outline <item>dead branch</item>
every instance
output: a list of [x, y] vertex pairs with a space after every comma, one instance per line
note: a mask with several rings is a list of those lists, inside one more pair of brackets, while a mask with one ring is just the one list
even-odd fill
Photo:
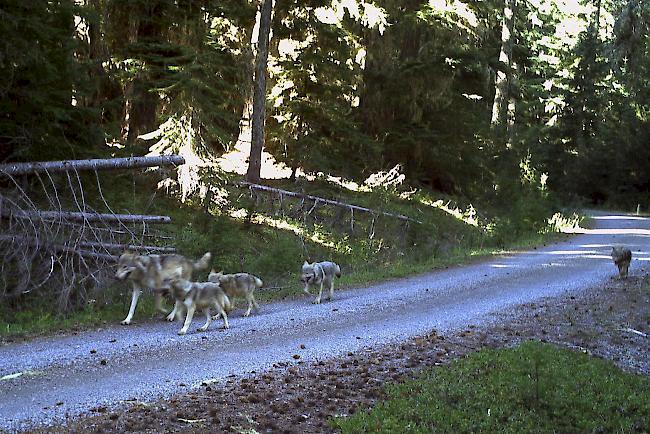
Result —
[[286, 196], [310, 200], [314, 201], [314, 205], [317, 203], [322, 203], [330, 205], [349, 209], [351, 211], [359, 211], [372, 214], [379, 214], [408, 222], [412, 222], [422, 224], [422, 222], [404, 215], [377, 210], [367, 208], [334, 200], [328, 199], [306, 194], [279, 189], [262, 185], [250, 183], [245, 181], [239, 181], [236, 185], [243, 188], [248, 188], [252, 191], [255, 190], [273, 194], [282, 194]]

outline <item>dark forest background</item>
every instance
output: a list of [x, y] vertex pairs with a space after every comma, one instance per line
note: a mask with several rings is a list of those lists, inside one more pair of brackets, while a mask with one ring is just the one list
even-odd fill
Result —
[[[310, 173], [323, 172], [357, 180], [400, 163], [409, 183], [464, 197], [507, 203], [515, 198], [552, 193], [563, 200], [631, 207], [646, 200], [650, 185], [650, 60], [649, 41], [650, 3], [639, 0], [429, 0], [304, 0], [279, 0], [273, 4], [266, 99], [266, 150], [290, 167]], [[152, 143], [141, 136], [154, 131], [190, 138], [197, 153], [215, 158], [232, 148], [251, 113], [259, 3], [254, 1], [144, 0], [3, 0], [0, 10], [0, 156], [6, 162], [146, 154]], [[122, 151], [106, 145], [125, 144]]]

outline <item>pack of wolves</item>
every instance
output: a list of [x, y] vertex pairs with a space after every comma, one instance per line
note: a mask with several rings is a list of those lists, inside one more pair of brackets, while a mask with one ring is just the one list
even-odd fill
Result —
[[[120, 324], [127, 325], [131, 323], [142, 290], [154, 293], [156, 310], [167, 313], [162, 307], [162, 300], [166, 295], [174, 300], [174, 309], [165, 317], [170, 322], [185, 313], [185, 318], [178, 335], [186, 334], [197, 309], [204, 312], [207, 322], [198, 330], [206, 331], [212, 320], [221, 317], [225, 328], [229, 328], [228, 313], [235, 309], [231, 299], [242, 298], [247, 301], [247, 309], [242, 316], [248, 317], [254, 308], [256, 312], [260, 309], [253, 293], [263, 286], [263, 281], [258, 277], [249, 273], [224, 274], [223, 272], [210, 271], [205, 282], [193, 280], [195, 273], [208, 269], [212, 254], [208, 251], [199, 259], [195, 261], [178, 254], [139, 254], [127, 251], [119, 257], [115, 278], [130, 282], [132, 289], [131, 303], [127, 316]], [[318, 294], [313, 302], [319, 305], [324, 285], [329, 289], [328, 299], [333, 300], [334, 278], [342, 276], [340, 267], [332, 261], [303, 263], [300, 279], [304, 285], [304, 292], [310, 295], [309, 288], [318, 288]], [[210, 316], [213, 308], [216, 316]]]
[[[208, 269], [212, 254], [208, 252], [195, 261], [178, 254], [146, 254], [142, 255], [127, 251], [120, 256], [115, 277], [120, 280], [129, 281], [132, 287], [132, 298], [127, 316], [120, 324], [127, 325], [131, 323], [139, 298], [143, 290], [154, 292], [156, 309], [163, 313], [167, 313], [162, 307], [163, 296], [170, 296], [174, 301], [174, 309], [165, 317], [169, 322], [186, 313], [182, 328], [177, 332], [181, 335], [186, 334], [197, 309], [203, 311], [206, 317], [206, 323], [198, 329], [205, 332], [213, 319], [221, 317], [225, 328], [229, 328], [228, 313], [235, 309], [231, 299], [242, 298], [247, 301], [247, 308], [243, 316], [248, 317], [254, 308], [256, 312], [260, 309], [253, 293], [263, 286], [263, 281], [258, 277], [248, 273], [226, 274], [212, 270], [207, 277], [207, 281], [192, 281], [194, 273]], [[310, 263], [305, 261], [302, 266], [299, 279], [304, 286], [303, 291], [311, 296], [310, 288], [318, 291], [312, 303], [320, 305], [324, 286], [327, 290], [327, 300], [333, 300], [334, 279], [341, 276], [341, 270], [338, 264], [328, 261]], [[611, 253], [612, 260], [619, 270], [619, 279], [627, 278], [632, 256], [631, 249], [621, 246], [613, 246]], [[214, 309], [215, 317], [211, 317], [211, 309]]]

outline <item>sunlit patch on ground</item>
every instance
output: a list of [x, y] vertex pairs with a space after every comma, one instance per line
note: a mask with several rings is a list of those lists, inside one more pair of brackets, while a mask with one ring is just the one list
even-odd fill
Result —
[[432, 207], [439, 209], [451, 215], [457, 219], [469, 225], [477, 227], [479, 226], [476, 209], [470, 204], [465, 211], [458, 207], [451, 207], [449, 202], [446, 203], [441, 199], [435, 201], [429, 198], [424, 197], [419, 199], [420, 203]]
[[[282, 219], [257, 214], [251, 219], [254, 223], [263, 225], [286, 231], [290, 231], [299, 236], [309, 240], [315, 243], [331, 249], [337, 248], [336, 244], [326, 238], [326, 234], [321, 233], [316, 230], [312, 232], [301, 226], [295, 223]], [[237, 219], [245, 219], [248, 215], [248, 211], [245, 209], [238, 209], [230, 211], [230, 216]]]

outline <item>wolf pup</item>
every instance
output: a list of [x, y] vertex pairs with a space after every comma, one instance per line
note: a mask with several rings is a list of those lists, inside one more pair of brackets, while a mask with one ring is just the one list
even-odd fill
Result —
[[[153, 255], [141, 255], [127, 251], [120, 256], [115, 277], [120, 280], [130, 280], [133, 289], [131, 303], [128, 314], [121, 324], [126, 325], [130, 324], [140, 295], [143, 289], [154, 291], [156, 309], [162, 313], [166, 313], [161, 304], [163, 293], [167, 291], [163, 283], [167, 279], [180, 273], [180, 277], [187, 279], [191, 278], [193, 271], [205, 269], [209, 266], [211, 256], [210, 252], [205, 253], [202, 258], [197, 261], [192, 261], [178, 254]], [[173, 321], [176, 314], [176, 308], [167, 317], [168, 321]]]
[[619, 279], [627, 278], [628, 274], [628, 271], [632, 257], [632, 254], [630, 249], [620, 246], [616, 246], [612, 248], [611, 256], [615, 264], [619, 270]]
[[302, 266], [300, 281], [305, 285], [303, 291], [307, 294], [311, 295], [309, 288], [313, 286], [319, 286], [319, 291], [317, 296], [313, 303], [316, 304], [320, 304], [323, 287], [325, 285], [329, 286], [329, 293], [328, 300], [332, 301], [334, 288], [334, 278], [335, 276], [340, 278], [341, 274], [340, 268], [336, 263], [328, 261], [321, 262], [317, 262], [310, 264], [305, 261]]
[[185, 335], [191, 323], [196, 309], [203, 310], [206, 316], [206, 323], [197, 330], [201, 331], [206, 331], [212, 320], [210, 313], [210, 308], [214, 307], [218, 315], [222, 316], [224, 324], [224, 328], [228, 329], [229, 325], [226, 311], [231, 309], [230, 300], [218, 283], [210, 282], [192, 282], [183, 278], [175, 277], [168, 280], [171, 287], [171, 292], [176, 301], [175, 310], [180, 308], [179, 304], [186, 306], [186, 315], [184, 323], [178, 334]]
[[263, 285], [262, 280], [255, 276], [248, 273], [224, 274], [222, 272], [216, 273], [213, 269], [208, 276], [208, 281], [218, 283], [227, 295], [231, 298], [240, 297], [245, 298], [248, 303], [248, 307], [243, 316], [248, 318], [254, 306], [256, 312], [259, 311], [259, 306], [254, 297], [254, 291]]

